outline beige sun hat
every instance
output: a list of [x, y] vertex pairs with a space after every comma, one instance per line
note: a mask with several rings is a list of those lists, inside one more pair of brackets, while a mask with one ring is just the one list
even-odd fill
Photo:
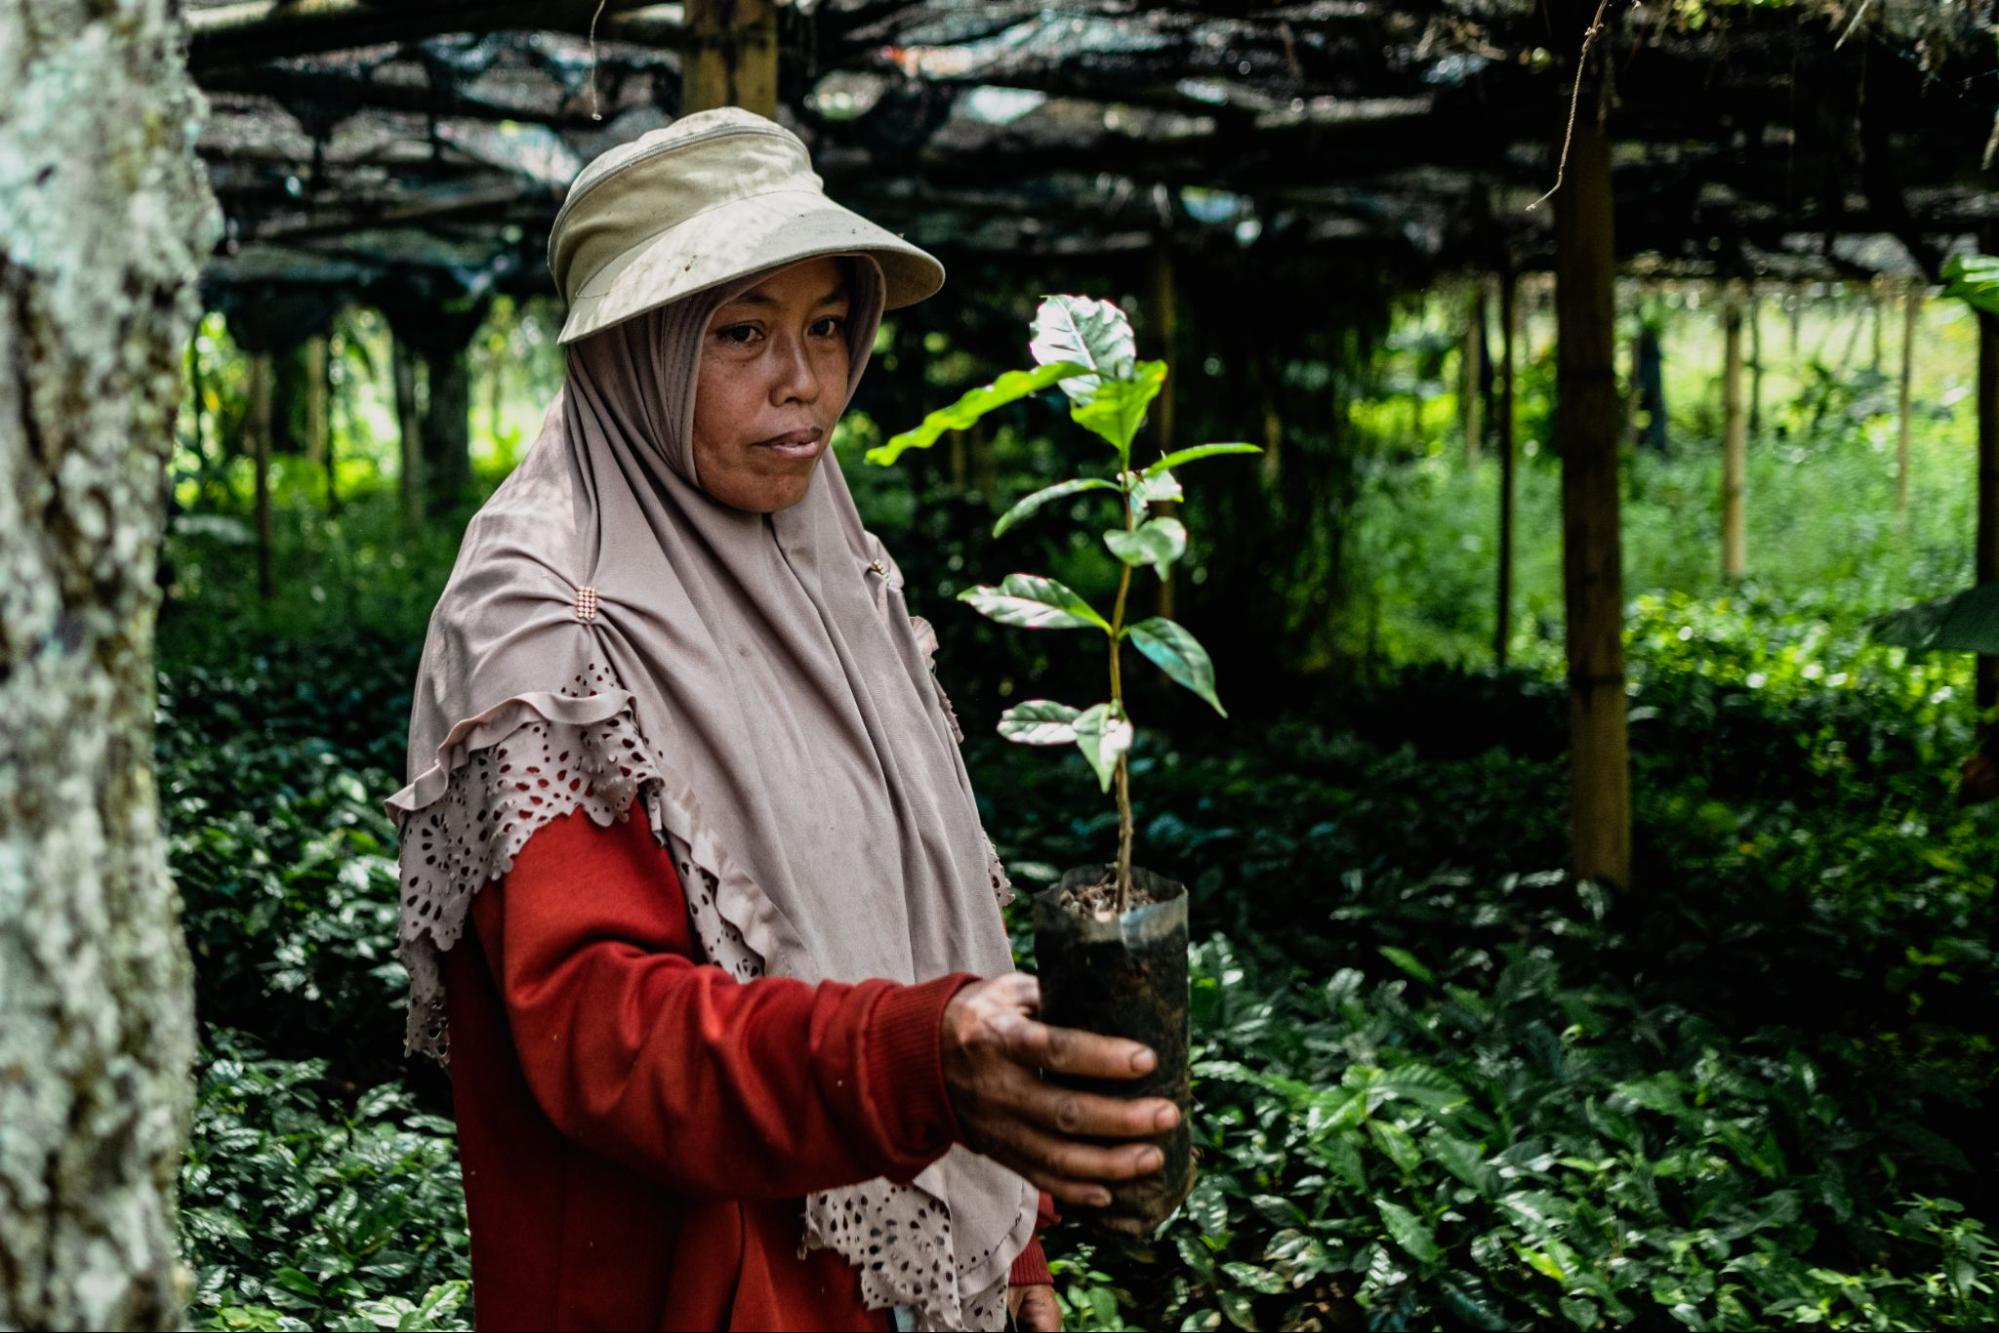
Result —
[[764, 268], [817, 256], [861, 252], [874, 255], [886, 278], [886, 309], [920, 302], [941, 289], [945, 269], [934, 256], [829, 199], [799, 136], [769, 119], [743, 108], [727, 107], [694, 113], [599, 155], [576, 177], [551, 227], [548, 246], [549, 268], [570, 309], [558, 342], [569, 343], [689, 294]]

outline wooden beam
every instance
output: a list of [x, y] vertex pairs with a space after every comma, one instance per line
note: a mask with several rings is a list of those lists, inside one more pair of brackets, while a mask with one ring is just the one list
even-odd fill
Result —
[[1573, 129], [1563, 186], [1555, 194], [1557, 262], [1557, 393], [1555, 434], [1562, 461], [1563, 558], [1570, 703], [1571, 841], [1574, 875], [1625, 887], [1631, 883], [1631, 841], [1618, 479], [1619, 405], [1614, 367], [1615, 299], [1609, 138], [1600, 121], [1600, 94], [1591, 89]]
[[390, 42], [411, 41], [450, 33], [474, 33], [514, 28], [587, 33], [594, 18], [599, 39], [669, 44], [679, 35], [679, 5], [662, 5], [650, 0], [450, 0], [392, 5], [369, 0], [242, 0], [187, 14], [190, 68], [199, 76], [208, 70]]
[[682, 115], [725, 106], [741, 107], [771, 119], [777, 115], [777, 26], [774, 0], [687, 0], [685, 32], [682, 43]]

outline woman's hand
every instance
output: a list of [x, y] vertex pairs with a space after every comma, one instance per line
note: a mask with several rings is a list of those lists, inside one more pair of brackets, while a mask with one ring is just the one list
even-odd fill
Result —
[[1034, 1333], [1058, 1333], [1063, 1328], [1061, 1309], [1052, 1286], [1044, 1284], [1009, 1288], [1009, 1306], [1017, 1328]]
[[1101, 1182], [1130, 1179], [1161, 1169], [1164, 1154], [1152, 1144], [1103, 1145], [1090, 1138], [1147, 1138], [1171, 1129], [1179, 1120], [1178, 1106], [1163, 1097], [1129, 1100], [1063, 1088], [1043, 1081], [1040, 1070], [1099, 1078], [1130, 1079], [1152, 1071], [1157, 1055], [1141, 1043], [1038, 1023], [1029, 1016], [1040, 1004], [1038, 979], [1015, 971], [960, 989], [944, 1011], [941, 1048], [944, 1075], [964, 1144], [1012, 1169], [1060, 1201], [1087, 1206], [1106, 1206], [1112, 1198]]

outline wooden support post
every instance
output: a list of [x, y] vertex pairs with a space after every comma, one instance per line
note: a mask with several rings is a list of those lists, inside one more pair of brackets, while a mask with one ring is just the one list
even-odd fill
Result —
[[1515, 499], [1515, 397], [1517, 277], [1509, 265], [1501, 275], [1499, 299], [1501, 351], [1496, 440], [1500, 464], [1497, 604], [1494, 645], [1496, 665], [1503, 667], [1507, 664], [1511, 625]]
[[774, 0], [687, 0], [684, 10], [686, 28], [682, 49], [681, 115], [727, 106], [741, 107], [769, 118], [776, 118], [778, 54], [776, 9]]
[[1746, 535], [1745, 512], [1746, 470], [1746, 422], [1743, 391], [1743, 301], [1739, 288], [1730, 282], [1723, 293], [1724, 365], [1722, 378], [1723, 400], [1723, 462], [1720, 500], [1722, 577], [1732, 582], [1746, 575]]
[[1461, 344], [1459, 395], [1461, 433], [1467, 459], [1476, 462], [1480, 454], [1483, 428], [1481, 370], [1484, 354], [1485, 295], [1483, 281], [1475, 279], [1469, 296]]
[[1621, 617], [1622, 593], [1618, 467], [1619, 406], [1614, 364], [1615, 299], [1609, 140], [1600, 120], [1601, 94], [1591, 89], [1574, 127], [1563, 187], [1556, 192], [1557, 440], [1562, 459], [1563, 552], [1571, 731], [1571, 836], [1574, 874], [1627, 887], [1632, 870], [1625, 675]]
[[275, 597], [274, 532], [269, 472], [272, 449], [273, 413], [272, 409], [274, 370], [272, 353], [260, 350], [250, 357], [248, 395], [248, 425], [252, 440], [254, 483], [254, 516], [258, 588], [260, 597], [268, 601]]
[[[1975, 579], [1978, 584], [1999, 581], [1999, 316], [1978, 312], [1979, 348], [1977, 367], [1977, 489], [1977, 527], [1975, 535]], [[1999, 657], [1980, 655], [1976, 670], [1976, 703], [1981, 713], [1999, 703]]]
[[1921, 288], [1913, 288], [1904, 297], [1904, 315], [1902, 349], [1899, 369], [1897, 455], [1895, 512], [1906, 522], [1909, 506], [1911, 463], [1912, 397], [1913, 362], [1922, 298]]

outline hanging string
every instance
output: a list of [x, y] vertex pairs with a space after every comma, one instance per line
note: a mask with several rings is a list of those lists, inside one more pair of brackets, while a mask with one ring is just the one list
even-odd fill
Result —
[[597, 82], [598, 53], [595, 36], [598, 22], [609, 0], [600, 0], [591, 20], [588, 33], [589, 51], [589, 85], [591, 100], [591, 117], [593, 121], [602, 121], [603, 117], [601, 111], [598, 97]]

